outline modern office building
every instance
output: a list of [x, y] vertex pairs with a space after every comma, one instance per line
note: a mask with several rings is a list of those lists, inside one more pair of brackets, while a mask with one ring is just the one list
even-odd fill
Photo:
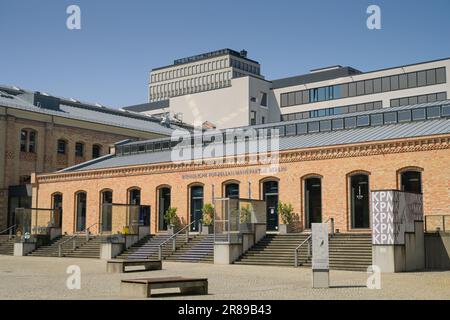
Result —
[[[430, 102], [412, 105], [390, 107], [323, 116], [319, 118], [295, 120], [241, 128], [261, 135], [262, 129], [279, 129], [279, 165], [275, 171], [269, 171], [267, 164], [251, 162], [258, 154], [246, 151], [256, 136], [239, 139], [228, 139], [224, 130], [222, 139], [214, 139], [215, 146], [220, 147], [224, 141], [233, 144], [244, 143], [247, 147], [230, 155], [204, 158], [199, 162], [190, 160], [174, 161], [173, 155], [182, 151], [192, 155], [191, 143], [180, 146], [172, 139], [158, 139], [117, 145], [112, 153], [94, 162], [83, 163], [56, 173], [33, 176], [33, 207], [38, 208], [51, 208], [56, 199], [62, 199], [62, 231], [71, 234], [81, 230], [77, 221], [84, 221], [84, 225], [100, 225], [104, 219], [106, 204], [126, 206], [134, 204], [137, 197], [140, 205], [151, 207], [151, 233], [165, 231], [164, 214], [169, 206], [176, 207], [183, 224], [194, 226], [200, 219], [203, 205], [221, 197], [236, 197], [265, 200], [268, 230], [277, 230], [280, 222], [277, 212], [277, 202], [291, 203], [298, 218], [296, 222], [298, 231], [310, 228], [311, 222], [325, 222], [330, 217], [334, 218], [336, 229], [343, 233], [371, 233], [369, 199], [371, 190], [394, 189], [423, 194], [424, 214], [428, 216], [446, 215], [449, 211], [450, 151], [450, 100], [440, 102]], [[199, 143], [204, 149], [211, 148], [211, 139], [205, 139]], [[222, 162], [225, 157], [229, 159], [241, 158], [242, 161]], [[93, 228], [91, 232], [99, 232], [98, 228]]]
[[154, 69], [150, 72], [149, 103], [127, 107], [123, 109], [157, 116], [168, 115], [190, 124], [200, 125], [207, 122], [220, 129], [273, 122], [305, 119], [398, 106], [446, 100], [450, 93], [450, 86], [448, 82], [450, 69], [450, 58], [365, 72], [349, 67], [335, 66], [311, 70], [309, 74], [273, 80], [267, 80], [262, 76], [260, 63], [248, 58], [245, 50], [238, 52], [228, 49], [224, 49], [174, 61], [172, 65]]
[[170, 136], [173, 129], [160, 124], [160, 120], [146, 116], [129, 112], [125, 112], [102, 106], [54, 96], [44, 93], [25, 90], [16, 87], [0, 86], [0, 231], [14, 224], [14, 212], [17, 207], [29, 208], [31, 204], [31, 191], [30, 178], [32, 173], [54, 172], [70, 166], [97, 158], [109, 153], [110, 146], [122, 140], [132, 140], [147, 139]]

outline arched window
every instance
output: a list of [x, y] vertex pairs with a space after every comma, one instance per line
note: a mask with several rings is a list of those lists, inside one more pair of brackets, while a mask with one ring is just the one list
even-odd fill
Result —
[[169, 186], [162, 186], [157, 189], [158, 199], [158, 229], [162, 231], [163, 230], [167, 230], [167, 222], [165, 219], [165, 214], [171, 204], [171, 190]]
[[22, 129], [20, 135], [20, 151], [22, 152], [26, 152], [35, 153], [36, 151], [37, 132], [35, 130], [29, 129]]
[[65, 155], [67, 152], [67, 141], [63, 139], [59, 139], [57, 142], [57, 153], [60, 154]]
[[278, 230], [278, 213], [279, 191], [279, 184], [277, 180], [268, 180], [263, 182], [262, 186], [263, 192], [263, 198], [266, 202], [267, 227], [267, 231], [273, 231]]
[[364, 173], [357, 173], [359, 174], [354, 174], [349, 177], [350, 204], [351, 218], [351, 228], [357, 229], [358, 228], [370, 228], [369, 196], [369, 175]]
[[418, 170], [405, 170], [400, 173], [400, 190], [402, 191], [416, 193], [422, 193], [422, 175], [420, 171]]
[[322, 208], [321, 185], [321, 178], [316, 176], [312, 177], [304, 178], [304, 201], [305, 223], [306, 221], [305, 227], [309, 229], [312, 223], [318, 223], [322, 222]]
[[190, 220], [191, 222], [195, 221], [196, 222], [191, 225], [191, 231], [198, 231], [199, 229], [199, 222], [202, 218], [202, 211], [204, 200], [204, 190], [203, 185], [195, 185], [190, 187]]
[[232, 181], [234, 182], [229, 181], [231, 182], [226, 182], [224, 185], [224, 197], [227, 198], [239, 198], [240, 194], [239, 185], [239, 183]]
[[102, 149], [101, 145], [96, 144], [92, 146], [92, 158], [95, 159], [101, 156], [101, 149]]
[[62, 216], [63, 208], [62, 210], [63, 195], [60, 193], [56, 193], [52, 195], [52, 206], [54, 210], [54, 219], [53, 223], [55, 227], [61, 228], [62, 226]]
[[140, 205], [141, 203], [141, 193], [140, 189], [136, 188], [133, 188], [129, 190], [128, 195], [128, 200], [130, 205]]
[[111, 232], [112, 230], [112, 212], [113, 196], [113, 192], [110, 190], [105, 190], [101, 192], [101, 227], [103, 232]]
[[78, 232], [84, 231], [86, 228], [87, 197], [87, 196], [86, 192], [80, 192], [76, 193], [76, 227], [75, 231]]
[[75, 156], [78, 157], [84, 157], [84, 143], [80, 142], [76, 142], [75, 147]]

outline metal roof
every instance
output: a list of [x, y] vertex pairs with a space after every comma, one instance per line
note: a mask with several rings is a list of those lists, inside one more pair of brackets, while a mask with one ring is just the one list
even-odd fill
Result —
[[[375, 126], [361, 127], [336, 131], [313, 133], [302, 135], [280, 137], [279, 143], [280, 151], [294, 149], [332, 146], [398, 139], [445, 134], [450, 134], [450, 118], [444, 117], [442, 118]], [[157, 152], [139, 153], [130, 155], [114, 156], [98, 162], [90, 164], [80, 165], [75, 168], [69, 168], [63, 171], [79, 171], [128, 166], [161, 163], [171, 161], [171, 150]], [[396, 110], [411, 109], [412, 106], [395, 108]], [[176, 150], [188, 150], [188, 149], [179, 148]], [[389, 110], [395, 109], [393, 108], [386, 108]]]
[[168, 108], [170, 104], [170, 100], [160, 100], [162, 101], [158, 101], [141, 104], [124, 107], [121, 109], [136, 112], [142, 112], [156, 110], [164, 108]]
[[51, 115], [78, 120], [91, 122], [130, 129], [154, 133], [164, 135], [170, 135], [173, 129], [162, 126], [158, 121], [142, 115], [138, 115], [105, 107], [101, 107], [90, 105], [77, 105], [78, 102], [73, 104], [67, 104], [67, 100], [61, 100], [60, 110], [55, 110], [38, 107], [29, 102], [22, 99], [19, 96], [11, 94], [0, 87], [0, 106]]

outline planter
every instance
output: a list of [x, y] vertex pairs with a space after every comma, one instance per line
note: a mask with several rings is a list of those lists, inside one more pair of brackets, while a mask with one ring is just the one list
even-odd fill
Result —
[[284, 234], [293, 233], [293, 229], [294, 229], [292, 225], [290, 224], [280, 224], [278, 228], [279, 234]]
[[167, 230], [168, 235], [172, 235], [175, 234], [175, 226], [173, 225], [168, 225]]
[[213, 226], [211, 225], [202, 225], [201, 233], [202, 235], [206, 235], [213, 234]]
[[240, 223], [239, 226], [239, 231], [241, 232], [248, 233], [253, 232], [253, 224], [251, 223]]

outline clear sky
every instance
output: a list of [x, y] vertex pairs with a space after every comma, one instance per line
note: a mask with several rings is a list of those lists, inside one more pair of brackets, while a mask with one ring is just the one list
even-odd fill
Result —
[[[327, 0], [302, 1], [296, 0], [230, 0], [226, 1], [206, 0], [83, 0], [0, 0], [0, 84], [12, 85], [62, 96], [118, 107], [147, 102], [148, 70], [173, 63], [174, 59], [228, 47], [236, 50], [247, 49], [250, 58], [260, 61], [266, 79], [273, 79], [306, 73], [311, 69], [337, 64], [354, 67], [364, 71], [442, 58], [450, 57], [450, 0], [387, 0]], [[382, 30], [369, 30], [366, 26], [367, 8], [371, 3], [381, 7]], [[66, 9], [71, 3], [81, 7], [81, 30], [68, 30], [66, 26]]]

